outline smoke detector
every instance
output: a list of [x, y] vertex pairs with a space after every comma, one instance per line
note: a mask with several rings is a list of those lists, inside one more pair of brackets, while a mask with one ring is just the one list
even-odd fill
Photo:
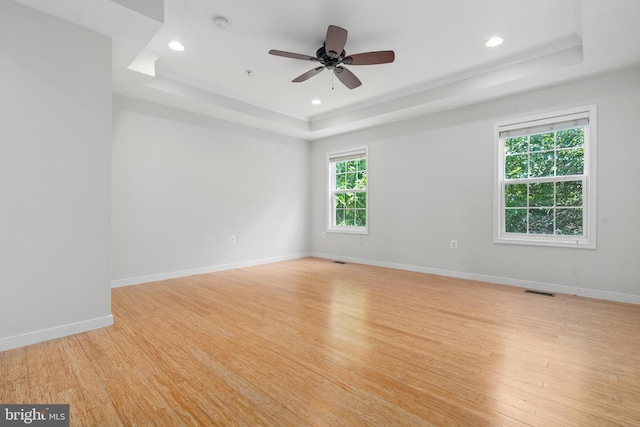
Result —
[[215, 27], [221, 29], [225, 29], [228, 27], [229, 23], [227, 19], [223, 17], [218, 16], [213, 18], [213, 22]]

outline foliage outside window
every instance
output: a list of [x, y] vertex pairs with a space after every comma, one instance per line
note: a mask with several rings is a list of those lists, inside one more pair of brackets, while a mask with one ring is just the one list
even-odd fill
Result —
[[498, 184], [496, 236], [495, 241], [503, 243], [514, 243], [595, 248], [595, 155], [595, 132], [595, 106], [505, 122], [496, 126], [498, 137]]
[[337, 152], [328, 153], [330, 173], [329, 230], [356, 233], [366, 233], [368, 228], [367, 189], [367, 148], [358, 148]]

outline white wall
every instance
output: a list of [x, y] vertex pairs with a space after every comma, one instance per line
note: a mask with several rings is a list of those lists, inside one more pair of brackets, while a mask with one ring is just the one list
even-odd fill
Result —
[[109, 279], [109, 194], [111, 115], [111, 40], [69, 23], [8, 1], [1, 1], [0, 9], [0, 110], [0, 350], [19, 346], [112, 324]]
[[[303, 256], [309, 252], [309, 142], [256, 130], [222, 121], [117, 95], [114, 101], [114, 129], [112, 175], [112, 269], [113, 287]], [[236, 236], [236, 244], [231, 243], [230, 236]]]
[[[640, 69], [635, 69], [536, 91], [386, 126], [313, 142], [311, 157], [311, 245], [315, 255], [517, 285], [536, 287], [561, 292], [640, 303], [640, 180], [637, 169], [640, 150]], [[598, 222], [596, 250], [539, 247], [494, 244], [492, 240], [494, 140], [493, 125], [496, 120], [597, 103], [598, 113]], [[337, 147], [363, 145], [369, 145], [370, 235], [360, 236], [329, 233], [323, 239], [320, 232], [326, 229], [326, 205], [327, 183], [326, 152]], [[459, 249], [449, 249], [451, 239], [458, 239]]]

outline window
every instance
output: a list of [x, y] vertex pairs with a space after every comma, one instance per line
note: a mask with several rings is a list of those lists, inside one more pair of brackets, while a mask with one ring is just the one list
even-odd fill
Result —
[[367, 161], [367, 148], [364, 147], [328, 153], [330, 185], [329, 198], [329, 231], [366, 234], [368, 230]]
[[595, 248], [595, 106], [590, 106], [499, 123], [495, 125], [497, 140], [497, 179], [495, 205], [495, 241], [499, 243], [510, 243], [555, 246]]

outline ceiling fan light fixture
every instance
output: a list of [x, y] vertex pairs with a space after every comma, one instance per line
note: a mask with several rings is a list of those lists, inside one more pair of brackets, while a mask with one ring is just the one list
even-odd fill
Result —
[[168, 44], [169, 48], [173, 49], [172, 50], [180, 52], [185, 50], [185, 47], [181, 42], [174, 40], [169, 43]]
[[498, 46], [502, 44], [504, 40], [503, 38], [498, 36], [494, 36], [487, 40], [485, 44], [488, 47], [494, 47]]

